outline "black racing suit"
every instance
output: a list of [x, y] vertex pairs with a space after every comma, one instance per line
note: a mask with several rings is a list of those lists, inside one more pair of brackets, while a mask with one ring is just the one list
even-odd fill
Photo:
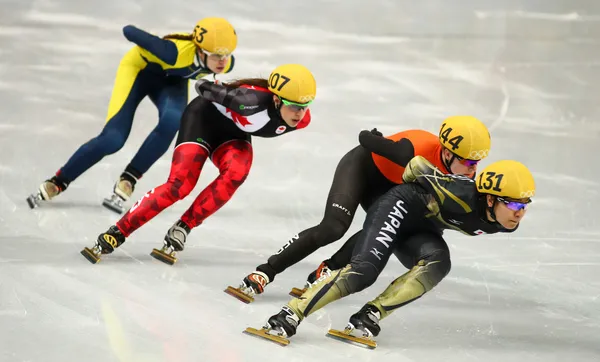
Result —
[[405, 184], [394, 187], [382, 197], [368, 210], [361, 234], [354, 249], [350, 264], [312, 287], [299, 299], [291, 301], [289, 305], [299, 316], [304, 317], [327, 304], [348, 295], [365, 289], [375, 282], [393, 253], [411, 270], [397, 279], [378, 297], [370, 303], [376, 306], [384, 317], [392, 311], [417, 299], [436, 285], [449, 273], [451, 265], [449, 250], [442, 236], [443, 229], [457, 230], [471, 236], [515, 231], [505, 229], [497, 223], [488, 220], [486, 210], [485, 195], [479, 194], [474, 181], [468, 177], [443, 174], [422, 157], [416, 156], [407, 166], [404, 176]]

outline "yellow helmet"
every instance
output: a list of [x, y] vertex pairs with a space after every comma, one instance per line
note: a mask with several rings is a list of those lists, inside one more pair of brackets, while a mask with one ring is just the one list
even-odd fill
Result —
[[534, 197], [535, 192], [535, 184], [533, 176], [526, 166], [519, 162], [512, 160], [504, 160], [489, 164], [477, 177], [476, 183], [478, 192], [513, 199], [522, 199]]
[[277, 67], [272, 71], [268, 79], [269, 85], [268, 89], [272, 92], [285, 100], [303, 105], [311, 103], [314, 99], [316, 95], [316, 81], [312, 73], [305, 67], [299, 64], [285, 64]]
[[224, 18], [211, 17], [200, 20], [196, 25], [193, 32], [193, 41], [195, 45], [209, 53], [224, 55], [232, 54], [237, 45], [237, 35], [232, 25]]
[[453, 116], [444, 120], [440, 128], [439, 135], [439, 139], [442, 145], [456, 155], [464, 159], [479, 161], [487, 157], [491, 146], [491, 138], [487, 127], [478, 119], [472, 116]]

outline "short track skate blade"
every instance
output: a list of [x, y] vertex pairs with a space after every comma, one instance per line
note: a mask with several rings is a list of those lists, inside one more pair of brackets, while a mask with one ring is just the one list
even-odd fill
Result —
[[223, 291], [226, 293], [230, 295], [247, 304], [254, 302], [254, 298], [251, 296], [247, 295], [240, 290], [239, 288], [235, 288], [231, 286], [229, 286]]
[[31, 195], [26, 199], [28, 204], [31, 209], [33, 209], [39, 206], [37, 199], [35, 195]]
[[294, 287], [289, 293], [289, 295], [296, 298], [300, 298], [306, 291], [306, 288], [301, 289], [297, 288]]
[[285, 346], [289, 345], [290, 341], [287, 339], [283, 337], [270, 334], [265, 328], [257, 329], [249, 327], [244, 331], [244, 333], [264, 339], [271, 341], [280, 345], [281, 346]]
[[106, 199], [106, 197], [103, 201], [102, 205], [108, 209], [115, 212], [119, 214], [122, 214], [124, 210], [124, 208], [112, 202], [111, 199]]
[[90, 263], [94, 264], [98, 263], [100, 260], [93, 252], [92, 250], [86, 247], [80, 252]]
[[348, 332], [331, 329], [328, 332], [327, 336], [331, 338], [362, 347], [370, 349], [374, 349], [377, 347], [377, 343], [372, 339], [365, 337], [360, 337], [354, 336]]
[[156, 259], [169, 265], [174, 265], [177, 260], [177, 258], [169, 254], [164, 253], [163, 251], [158, 249], [154, 248], [150, 254], [150, 255]]

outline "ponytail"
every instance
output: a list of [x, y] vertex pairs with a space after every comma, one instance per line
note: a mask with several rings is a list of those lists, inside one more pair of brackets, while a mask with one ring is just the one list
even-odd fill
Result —
[[242, 79], [236, 80], [230, 83], [222, 83], [225, 87], [233, 89], [234, 88], [238, 88], [243, 85], [247, 85], [252, 86], [268, 89], [269, 85], [267, 79], [261, 78], [244, 78], [246, 79]]

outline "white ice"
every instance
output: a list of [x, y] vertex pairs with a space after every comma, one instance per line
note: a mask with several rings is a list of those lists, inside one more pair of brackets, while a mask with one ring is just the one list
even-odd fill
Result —
[[[600, 194], [597, 147], [599, 137], [600, 5], [592, 0], [348, 1], [233, 0], [228, 2], [156, 1], [1, 0], [0, 5], [0, 245], [0, 361], [334, 361], [600, 361], [600, 229], [597, 210]], [[235, 285], [296, 233], [319, 222], [336, 163], [356, 143], [359, 130], [376, 127], [387, 134], [414, 127], [435, 131], [445, 116], [468, 113], [482, 118], [493, 132], [493, 151], [483, 165], [499, 159], [517, 159], [529, 166], [537, 178], [538, 194], [521, 227], [514, 235], [470, 238], [447, 232], [453, 263], [451, 274], [432, 292], [383, 321], [376, 351], [365, 350], [324, 337], [328, 328], [343, 328], [348, 317], [405, 270], [393, 259], [377, 283], [369, 289], [328, 306], [303, 322], [290, 346], [284, 348], [240, 333], [248, 326], [258, 327], [288, 301], [289, 288], [301, 285], [308, 273], [342, 244], [329, 245], [282, 274], [254, 304], [245, 305], [222, 292], [227, 285]], [[235, 71], [229, 77], [266, 76], [276, 64], [299, 61], [314, 71], [319, 87], [310, 128], [276, 139], [254, 139], [255, 159], [251, 175], [229, 204], [194, 231], [177, 265], [170, 267], [149, 257], [150, 250], [161, 245], [165, 231], [191, 203], [192, 197], [173, 206], [136, 232], [121, 249], [94, 266], [78, 253], [119, 217], [100, 204], [157, 119], [156, 109], [146, 100], [138, 111], [129, 141], [119, 153], [106, 158], [73, 183], [65, 194], [35, 210], [29, 210], [24, 198], [63, 164], [81, 144], [101, 131], [119, 57], [131, 46], [122, 36], [121, 27], [130, 23], [158, 34], [189, 30], [203, 16], [225, 16], [235, 25], [240, 37]], [[138, 184], [135, 199], [167, 178], [171, 155], [168, 151]], [[198, 192], [217, 175], [209, 163], [194, 193]], [[364, 213], [358, 213], [349, 235], [360, 227]]]

